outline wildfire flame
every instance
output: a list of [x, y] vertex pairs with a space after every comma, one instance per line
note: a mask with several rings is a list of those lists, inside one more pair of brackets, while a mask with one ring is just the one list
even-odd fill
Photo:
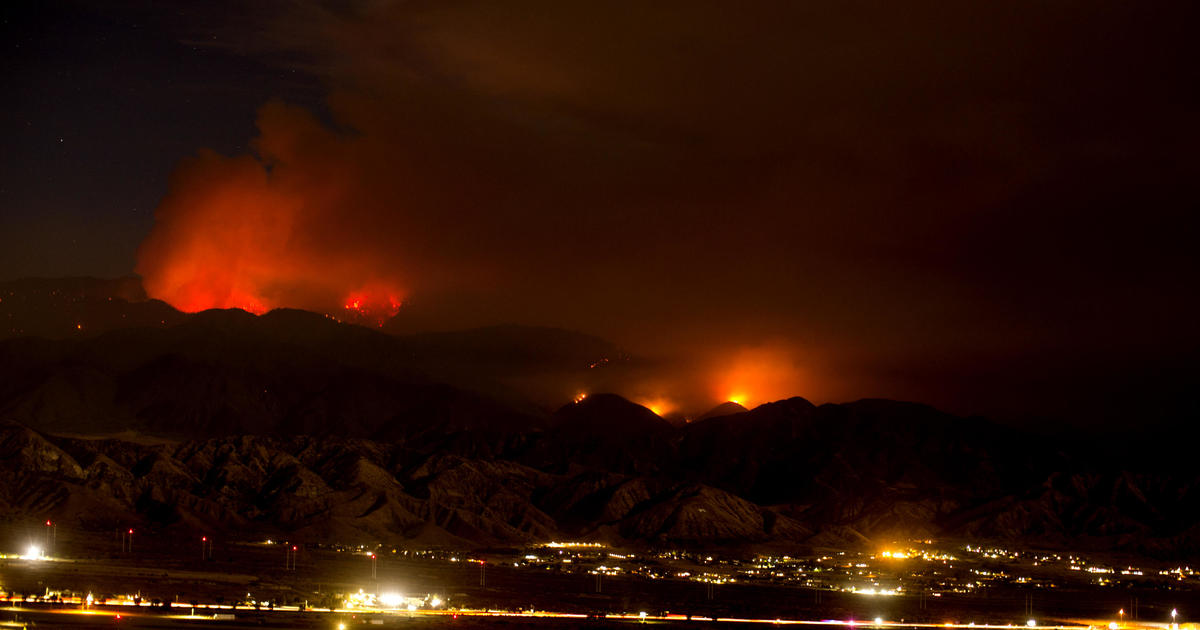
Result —
[[651, 398], [637, 401], [642, 405], [660, 417], [670, 413], [676, 410], [678, 406], [672, 399], [661, 396]]
[[213, 308], [238, 308], [257, 314], [279, 307], [304, 308], [356, 323], [380, 325], [399, 311], [405, 295], [394, 248], [386, 247], [364, 213], [351, 212], [360, 205], [353, 195], [361, 188], [339, 163], [352, 142], [326, 128], [301, 109], [272, 102], [259, 113], [260, 137], [255, 140], [256, 155], [224, 156], [206, 150], [183, 162], [173, 174], [169, 192], [156, 210], [154, 228], [139, 249], [137, 268], [148, 294], [188, 313]]
[[806, 380], [794, 357], [783, 345], [750, 347], [741, 349], [723, 363], [715, 372], [711, 386], [715, 398], [748, 407], [768, 401], [788, 397], [797, 393], [797, 384]]
[[346, 298], [343, 309], [346, 313], [347, 318], [362, 323], [370, 323], [381, 327], [389, 319], [398, 313], [403, 304], [402, 298], [383, 289], [361, 289], [351, 292]]

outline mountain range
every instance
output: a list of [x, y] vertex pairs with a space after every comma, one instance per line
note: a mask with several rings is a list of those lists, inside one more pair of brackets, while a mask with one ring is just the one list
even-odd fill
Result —
[[921, 537], [1014, 540], [1081, 549], [1117, 549], [1184, 557], [1200, 554], [1200, 476], [1187, 464], [1040, 436], [978, 418], [960, 418], [921, 404], [872, 399], [820, 406], [796, 397], [747, 409], [728, 402], [686, 424], [673, 423], [616, 394], [593, 394], [549, 410], [530, 395], [532, 382], [543, 392], [567, 388], [599, 370], [618, 370], [639, 360], [602, 339], [562, 330], [511, 326], [407, 336], [343, 323], [326, 314], [282, 309], [258, 316], [235, 310], [184, 314], [145, 297], [136, 282], [71, 279], [0, 284], [0, 318], [9, 328], [0, 348], [0, 510], [11, 519], [46, 518], [102, 531], [115, 526], [291, 535], [297, 539], [444, 546], [507, 545], [558, 539], [601, 540], [620, 545], [727, 546], [838, 546]]

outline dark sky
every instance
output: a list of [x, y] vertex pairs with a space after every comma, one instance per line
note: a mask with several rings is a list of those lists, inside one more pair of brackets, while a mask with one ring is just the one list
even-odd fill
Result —
[[296, 306], [330, 311], [357, 300], [382, 307], [396, 299], [412, 328], [446, 328], [504, 322], [557, 325], [593, 332], [677, 367], [635, 393], [695, 405], [737, 394], [754, 403], [795, 393], [820, 401], [885, 396], [932, 402], [955, 411], [1107, 427], [1149, 422], [1186, 423], [1196, 418], [1199, 134], [1195, 3], [1189, 2], [699, 2], [7, 3], [4, 8], [3, 156], [0, 166], [0, 277], [143, 274], [150, 292], [183, 308]]

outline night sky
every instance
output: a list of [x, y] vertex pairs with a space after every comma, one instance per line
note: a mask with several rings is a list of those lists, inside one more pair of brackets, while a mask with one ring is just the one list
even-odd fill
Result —
[[1180, 427], [1195, 420], [1200, 318], [1197, 199], [1200, 127], [1195, 3], [1187, 2], [817, 2], [369, 2], [329, 3], [15, 2], [3, 6], [3, 150], [0, 159], [0, 277], [142, 274], [150, 293], [184, 309], [302, 307], [331, 313], [355, 303], [398, 312], [409, 329], [445, 329], [505, 322], [560, 326], [595, 333], [669, 366], [640, 392], [697, 403], [738, 394], [752, 404], [793, 394], [828, 402], [875, 396], [926, 401], [959, 412], [1106, 429], [1151, 423]]

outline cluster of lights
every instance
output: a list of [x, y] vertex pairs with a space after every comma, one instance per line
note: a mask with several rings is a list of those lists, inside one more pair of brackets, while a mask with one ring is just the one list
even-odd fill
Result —
[[444, 603], [441, 597], [437, 595], [422, 597], [409, 597], [398, 592], [390, 591], [379, 594], [368, 593], [361, 589], [356, 593], [350, 593], [344, 601], [344, 608], [349, 609], [374, 610], [406, 610], [412, 613], [423, 607], [440, 608]]
[[848, 590], [856, 595], [875, 596], [895, 596], [901, 594], [902, 590], [900, 587], [890, 589], [871, 587], [863, 589], [860, 589], [852, 585]]
[[41, 560], [45, 558], [43, 549], [36, 545], [30, 545], [26, 550], [25, 554], [21, 556], [21, 559], [28, 560]]

